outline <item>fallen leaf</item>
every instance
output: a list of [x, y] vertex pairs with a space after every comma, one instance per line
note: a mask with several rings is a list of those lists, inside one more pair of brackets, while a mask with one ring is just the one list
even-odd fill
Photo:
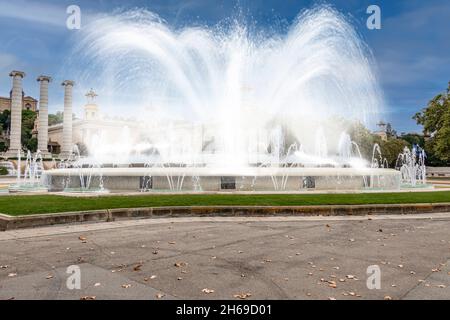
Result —
[[124, 284], [120, 287], [127, 289], [131, 287], [131, 284]]
[[84, 296], [79, 299], [81, 300], [96, 300], [96, 296]]
[[177, 262], [173, 265], [176, 267], [178, 267], [178, 268], [187, 266], [187, 263], [185, 262]]
[[201, 292], [208, 294], [216, 292], [214, 291], [216, 290], [205, 288], [201, 290], [203, 291]]
[[335, 281], [328, 281], [328, 286], [332, 288], [336, 288], [337, 286]]
[[246, 299], [252, 295], [253, 294], [246, 292], [248, 293], [242, 293], [233, 295], [234, 298], [245, 299]]

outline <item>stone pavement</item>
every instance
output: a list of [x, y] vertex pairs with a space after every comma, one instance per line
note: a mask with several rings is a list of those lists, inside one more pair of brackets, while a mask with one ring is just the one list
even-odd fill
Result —
[[[237, 295], [251, 299], [450, 299], [450, 213], [407, 216], [337, 217], [274, 217], [260, 218], [228, 217], [134, 220], [95, 224], [70, 225], [0, 232], [0, 299], [78, 299], [83, 298], [112, 299], [235, 299]], [[381, 289], [368, 290], [366, 269], [371, 265], [378, 265], [381, 270]], [[81, 289], [67, 289], [67, 266], [78, 265], [81, 273]]]

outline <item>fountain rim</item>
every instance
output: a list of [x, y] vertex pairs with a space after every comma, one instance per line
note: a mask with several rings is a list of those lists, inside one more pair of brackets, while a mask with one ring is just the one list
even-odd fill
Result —
[[74, 168], [54, 169], [43, 172], [43, 175], [54, 176], [65, 176], [83, 174], [88, 174], [96, 176], [165, 176], [192, 176], [207, 177], [218, 176], [233, 176], [237, 177], [242, 176], [260, 177], [275, 176], [296, 176], [300, 177], [309, 176], [361, 176], [376, 175], [401, 176], [401, 172], [395, 169], [375, 168], [334, 168], [322, 167], [318, 168], [304, 167], [292, 167], [288, 168], [278, 167], [253, 167], [237, 168], [215, 167], [124, 167], [106, 168], [93, 167], [89, 168]]

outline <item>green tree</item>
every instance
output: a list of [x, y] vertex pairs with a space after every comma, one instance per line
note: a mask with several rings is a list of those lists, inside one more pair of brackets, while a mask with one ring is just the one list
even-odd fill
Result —
[[63, 122], [63, 112], [58, 111], [56, 114], [49, 114], [48, 117], [49, 118], [48, 123], [49, 126], [55, 125]]
[[378, 137], [373, 135], [361, 122], [355, 122], [350, 125], [349, 132], [348, 132], [352, 140], [357, 144], [359, 148], [363, 158], [367, 159], [371, 159], [372, 155], [373, 145], [381, 139], [377, 139]]
[[[36, 112], [35, 112], [31, 110], [23, 110], [22, 113], [22, 128], [21, 132], [22, 136], [22, 145], [29, 149], [29, 146], [33, 146], [32, 142], [30, 145], [30, 139], [32, 139], [32, 132], [34, 128], [34, 124], [37, 116]], [[34, 151], [32, 150], [30, 149], [30, 151]]]
[[5, 110], [1, 113], [0, 114], [0, 126], [3, 131], [7, 131], [9, 129], [10, 123], [10, 112], [9, 110]]
[[424, 134], [430, 136], [430, 138], [425, 144], [425, 150], [428, 155], [428, 163], [432, 165], [450, 165], [450, 81], [446, 92], [436, 95], [421, 112], [415, 114], [413, 118], [417, 121], [417, 123], [423, 126]]
[[3, 176], [8, 174], [8, 170], [4, 167], [0, 167], [0, 176], [4, 175]]
[[386, 141], [382, 141], [379, 143], [381, 150], [382, 156], [387, 159], [388, 164], [390, 168], [394, 168], [395, 167], [398, 156], [402, 153], [405, 147], [410, 147], [409, 143], [405, 140], [396, 138], [391, 138], [393, 139], [389, 139]]
[[402, 134], [400, 138], [408, 142], [410, 147], [411, 147], [414, 145], [418, 145], [424, 148], [425, 142], [424, 136], [419, 134], [413, 133], [409, 133], [407, 134]]
[[37, 138], [33, 137], [28, 140], [26, 146], [25, 144], [26, 148], [32, 152], [36, 152], [37, 150], [38, 142]]

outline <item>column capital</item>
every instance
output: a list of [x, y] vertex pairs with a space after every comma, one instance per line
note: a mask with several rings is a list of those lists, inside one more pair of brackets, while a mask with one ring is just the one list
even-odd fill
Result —
[[11, 77], [20, 76], [22, 78], [24, 78], [26, 74], [24, 72], [20, 71], [13, 70], [15, 71], [10, 72], [9, 76]]
[[60, 85], [65, 86], [74, 86], [75, 84], [75, 82], [71, 80], [66, 80]]
[[49, 76], [42, 75], [38, 77], [37, 80], [39, 82], [44, 81], [51, 82], [52, 80], [53, 79]]

